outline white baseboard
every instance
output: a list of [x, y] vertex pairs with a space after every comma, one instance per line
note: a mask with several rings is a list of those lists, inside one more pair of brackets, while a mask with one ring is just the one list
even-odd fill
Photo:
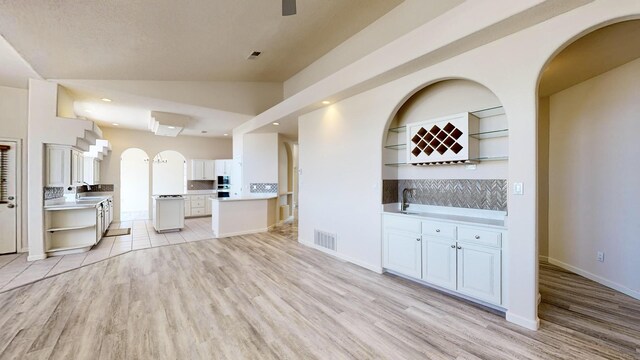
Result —
[[640, 300], [640, 291], [636, 291], [620, 284], [614, 282], [607, 279], [571, 265], [555, 259], [549, 257], [548, 260], [549, 263], [557, 266], [569, 271], [573, 272], [586, 278], [596, 282], [620, 292], [636, 299]]
[[550, 261], [549, 260], [549, 257], [548, 256], [540, 255], [539, 256], [539, 261], [546, 262]]
[[27, 257], [27, 261], [31, 261], [42, 260], [47, 258], [47, 255], [45, 254], [41, 254], [39, 255], [30, 255]]
[[266, 228], [250, 230], [238, 232], [228, 233], [218, 235], [217, 238], [224, 238], [228, 237], [245, 235], [259, 233], [266, 232], [270, 230], [273, 226], [274, 225], [271, 226]]
[[304, 240], [299, 239], [299, 243], [306, 246], [310, 247], [337, 258], [344, 261], [351, 263], [369, 270], [377, 273], [382, 274], [383, 270], [381, 266], [377, 266], [357, 260], [343, 254], [327, 249], [318, 246], [310, 242], [302, 241]]
[[507, 311], [506, 316], [506, 320], [517, 325], [524, 327], [531, 330], [539, 330], [540, 321], [537, 317], [536, 320], [532, 320], [523, 316], [515, 314], [511, 311]]

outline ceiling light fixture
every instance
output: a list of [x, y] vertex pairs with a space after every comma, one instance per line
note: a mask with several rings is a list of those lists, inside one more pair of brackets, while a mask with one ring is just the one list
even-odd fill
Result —
[[222, 135], [227, 136], [229, 135], [226, 133]]
[[118, 123], [114, 123], [111, 125], [118, 126], [120, 125]]
[[322, 104], [327, 105], [331, 104], [331, 102], [327, 100], [323, 101], [322, 100]]
[[175, 129], [175, 127], [173, 126], [168, 126], [169, 129]]
[[278, 122], [275, 122], [271, 123], [275, 126], [277, 126], [281, 124]]
[[108, 98], [102, 98], [101, 100], [105, 102], [112, 102], [112, 100]]

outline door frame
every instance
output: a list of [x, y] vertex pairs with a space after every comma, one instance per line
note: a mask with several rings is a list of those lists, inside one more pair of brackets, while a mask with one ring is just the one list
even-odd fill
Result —
[[16, 217], [16, 252], [21, 253], [28, 252], [28, 247], [23, 247], [22, 235], [23, 235], [22, 229], [23, 207], [25, 203], [23, 200], [22, 177], [22, 139], [6, 137], [0, 137], [0, 142], [16, 142], [16, 195], [17, 199], [16, 204], [17, 208]]

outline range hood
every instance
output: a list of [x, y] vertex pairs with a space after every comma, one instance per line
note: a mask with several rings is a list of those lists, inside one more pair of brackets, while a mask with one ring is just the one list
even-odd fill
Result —
[[175, 137], [181, 133], [191, 119], [189, 116], [172, 113], [152, 111], [149, 125], [149, 129], [156, 135], [163, 136]]

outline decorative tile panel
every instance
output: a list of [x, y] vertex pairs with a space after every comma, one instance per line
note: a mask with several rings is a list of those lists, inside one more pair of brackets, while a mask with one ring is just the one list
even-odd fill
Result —
[[187, 189], [190, 190], [211, 190], [215, 189], [215, 181], [213, 180], [187, 180]]
[[44, 187], [44, 200], [50, 200], [54, 199], [61, 198], [64, 196], [64, 188], [62, 187]]
[[[409, 198], [410, 202], [417, 204], [452, 207], [503, 211], [507, 211], [507, 181], [503, 179], [480, 180], [472, 179], [453, 179], [449, 180], [431, 179], [419, 179], [415, 180], [383, 180], [383, 203], [401, 202], [403, 189], [408, 188], [416, 189], [415, 194]], [[395, 188], [395, 197], [393, 194]]]
[[95, 185], [91, 185], [89, 191], [89, 186], [85, 185], [80, 186], [76, 187], [76, 191], [77, 193], [106, 192], [113, 192], [114, 190], [114, 185], [112, 184], [99, 184]]
[[278, 193], [278, 184], [276, 183], [251, 183], [249, 188], [251, 193]]

